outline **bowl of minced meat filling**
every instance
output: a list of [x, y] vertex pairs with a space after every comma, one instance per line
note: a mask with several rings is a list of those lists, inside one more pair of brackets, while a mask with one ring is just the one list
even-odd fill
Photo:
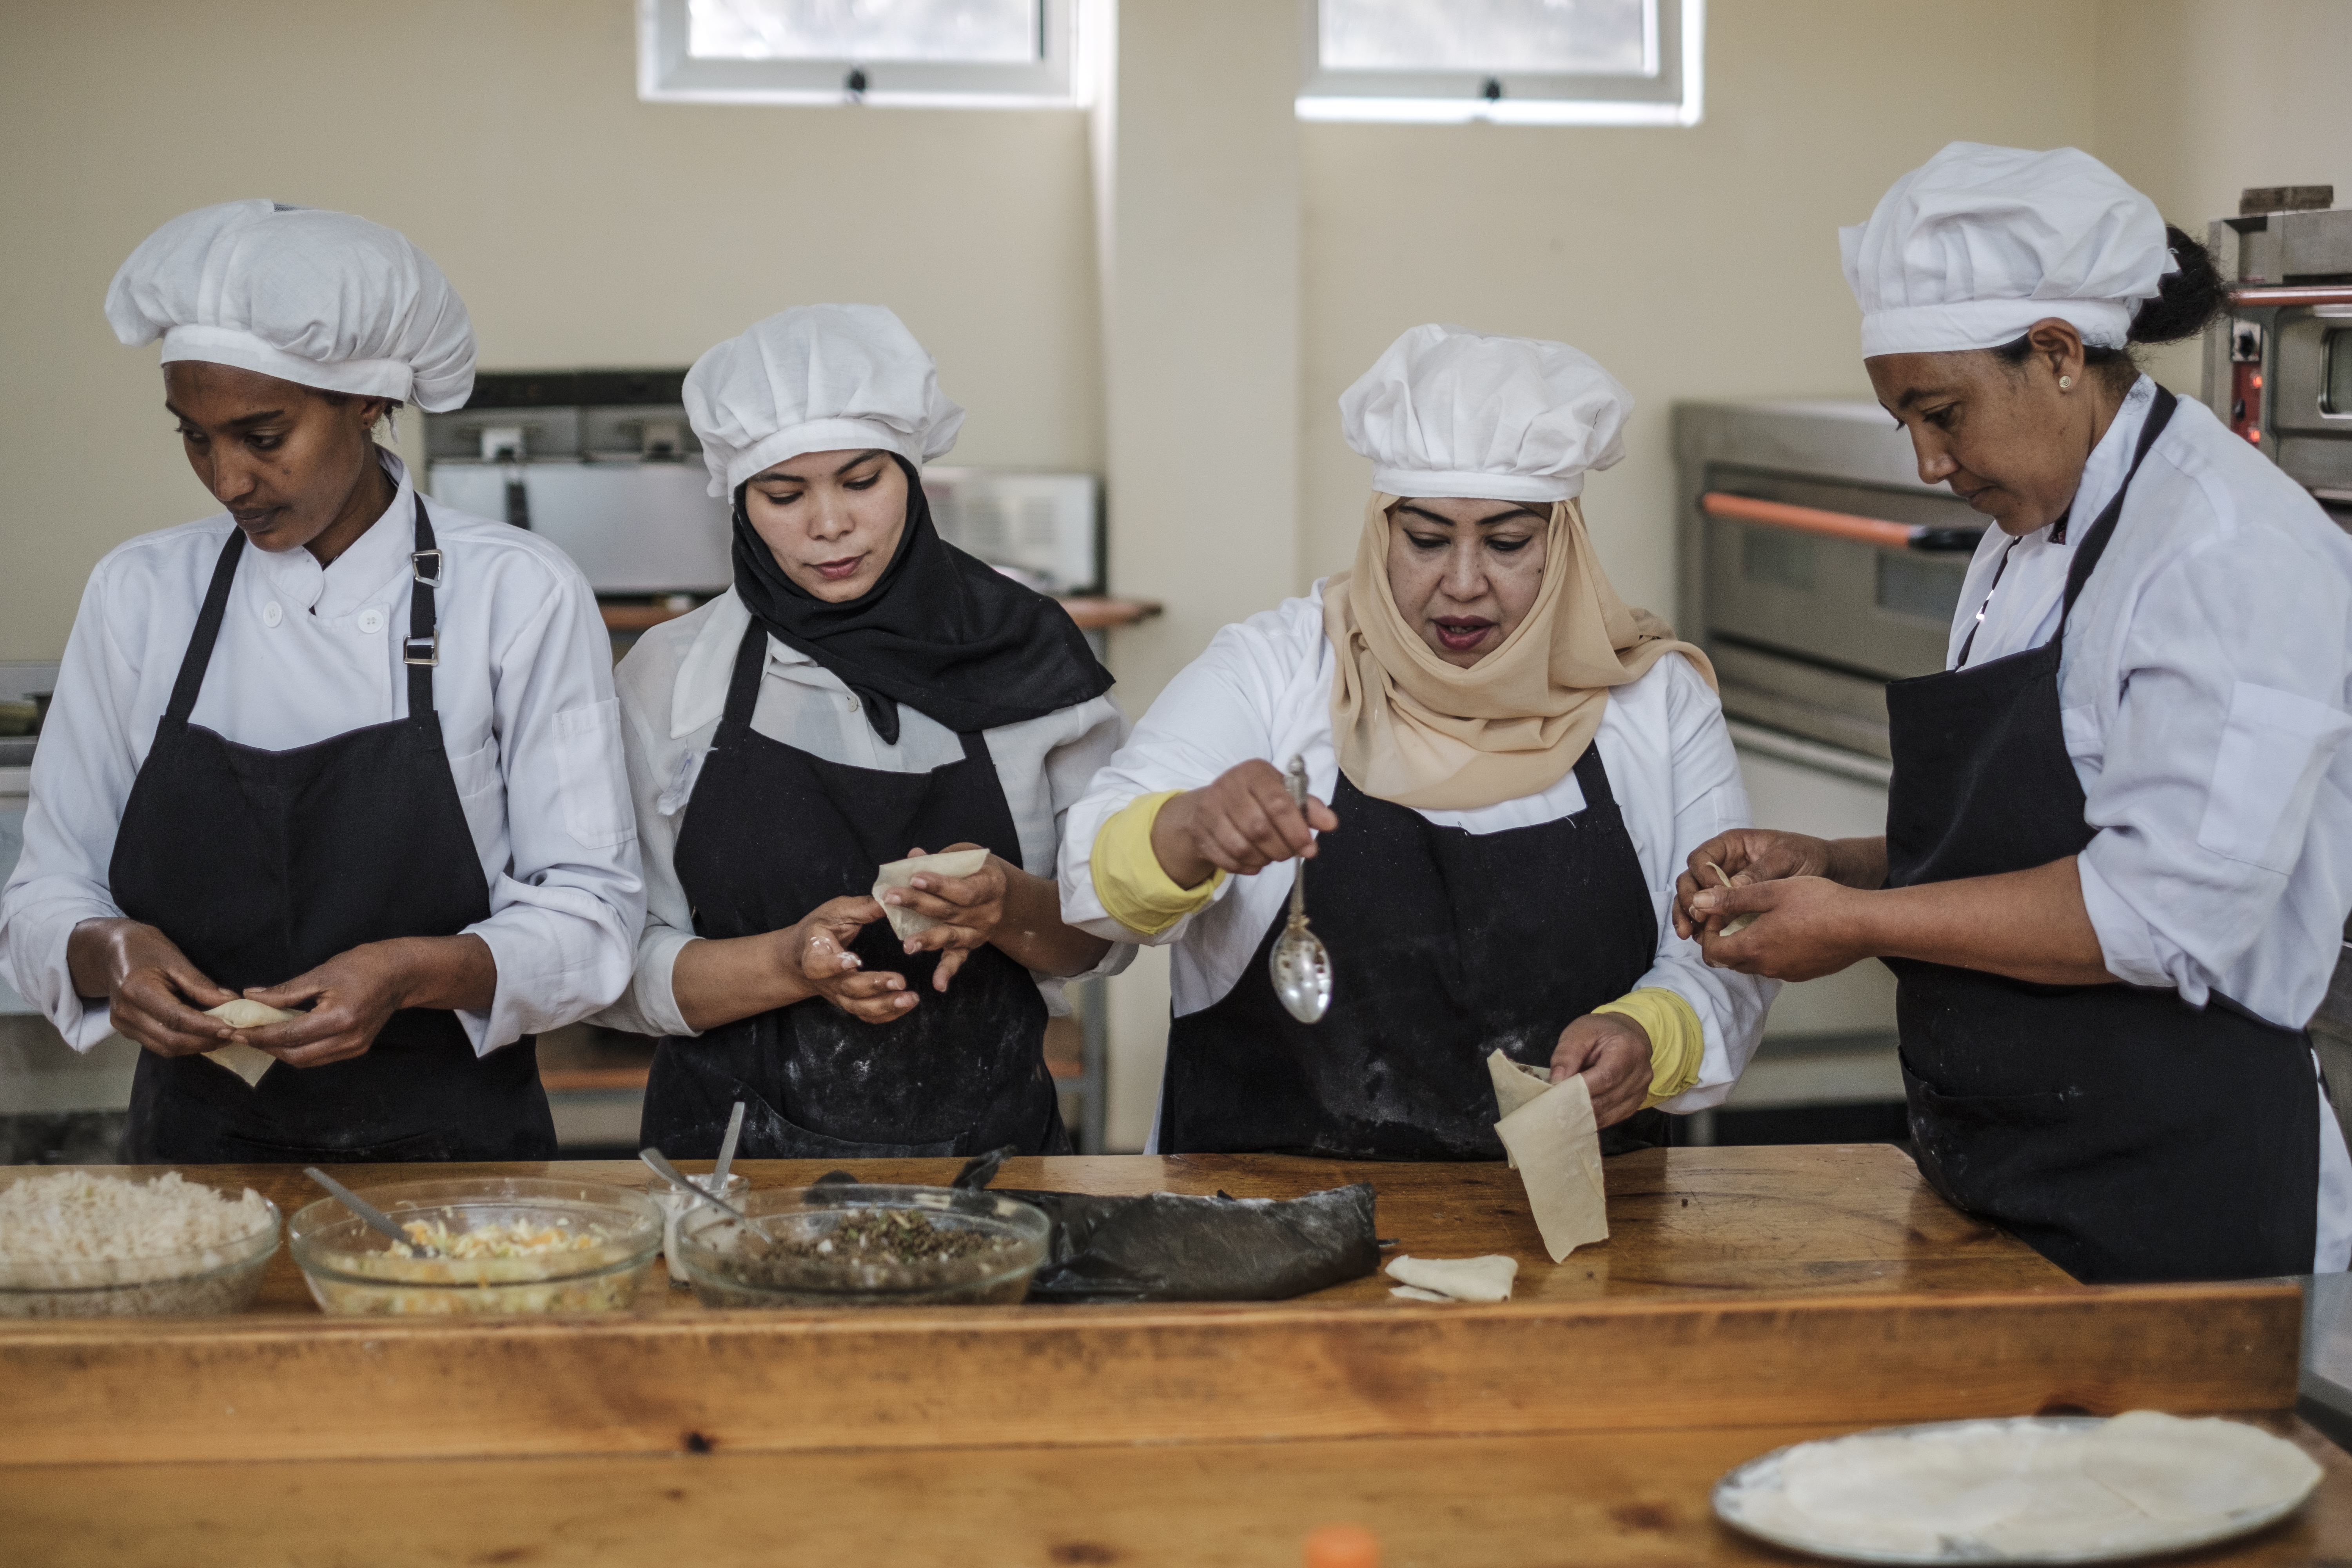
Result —
[[323, 1199], [299, 1210], [289, 1226], [289, 1247], [321, 1310], [338, 1315], [436, 1315], [570, 1313], [628, 1309], [661, 1242], [660, 1212], [641, 1193], [600, 1184], [533, 1178], [402, 1182], [363, 1190], [360, 1194], [402, 1226], [410, 1240], [397, 1243], [367, 1226], [334, 1198]]
[[1050, 1225], [1044, 1212], [1029, 1204], [982, 1191], [836, 1183], [751, 1194], [740, 1206], [759, 1226], [757, 1232], [707, 1205], [693, 1205], [679, 1225], [679, 1259], [702, 1304], [709, 1307], [833, 1307], [1018, 1303], [1045, 1256]]
[[0, 1315], [44, 1317], [138, 1315], [205, 1315], [243, 1311], [252, 1304], [279, 1237], [279, 1211], [249, 1187], [236, 1193], [186, 1181], [173, 1171], [144, 1182], [69, 1170], [17, 1178], [0, 1186]]

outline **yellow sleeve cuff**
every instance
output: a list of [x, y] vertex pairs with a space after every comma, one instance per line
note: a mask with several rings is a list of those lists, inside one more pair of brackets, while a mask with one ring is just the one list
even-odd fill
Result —
[[1096, 894], [1106, 912], [1122, 926], [1148, 936], [1160, 934], [1210, 901], [1227, 874], [1220, 868], [1196, 889], [1180, 888], [1160, 866], [1151, 846], [1152, 829], [1160, 808], [1181, 791], [1169, 791], [1138, 797], [1107, 820], [1098, 831], [1092, 849], [1090, 873]]
[[1643, 1105], [1645, 1110], [1690, 1089], [1699, 1079], [1704, 1054], [1704, 1030], [1691, 1004], [1675, 991], [1661, 987], [1647, 987], [1595, 1008], [1593, 1012], [1625, 1016], [1642, 1026], [1651, 1040], [1653, 1073], [1651, 1087]]

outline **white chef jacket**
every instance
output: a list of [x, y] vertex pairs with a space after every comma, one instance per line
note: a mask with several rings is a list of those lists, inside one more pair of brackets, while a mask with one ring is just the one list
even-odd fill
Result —
[[[498, 972], [492, 1007], [457, 1015], [478, 1054], [577, 1020], [621, 993], [643, 914], [643, 887], [621, 753], [607, 637], [588, 584], [567, 555], [532, 533], [426, 502], [443, 563], [434, 695], [454, 778], [488, 888], [490, 918], [466, 929], [490, 946]], [[100, 562], [85, 590], [33, 764], [22, 856], [0, 899], [0, 972], [81, 1051], [111, 1032], [108, 1006], [77, 996], [68, 968], [68, 937], [80, 921], [121, 917], [108, 879], [117, 829], [136, 774], [152, 746], [232, 521], [226, 513], [126, 542]], [[244, 552], [191, 721], [250, 748], [284, 751], [405, 716], [414, 490], [404, 465], [383, 455], [398, 489], [389, 510], [327, 568], [305, 549]]]
[[[2101, 831], [2077, 857], [2084, 901], [2109, 973], [2132, 984], [2172, 988], [2200, 1007], [2216, 992], [2281, 1027], [2302, 1028], [2326, 994], [2352, 895], [2352, 542], [2298, 484], [2195, 401], [2183, 397], [2129, 489], [2115, 531], [2070, 618], [2058, 679], [2065, 743], [2086, 796], [2085, 821]], [[2011, 535], [1989, 528], [1968, 571], [1949, 640], [1952, 665], [1982, 608], [1969, 666], [2042, 645], [2056, 631], [2073, 551], [2121, 486], [2153, 402], [2156, 384], [2142, 375], [2086, 463], [2062, 543], [2046, 528], [2021, 538], [2000, 571]], [[2352, 1165], [2336, 1117], [2323, 1101], [2319, 1268], [2340, 1271], [2352, 1255]]]
[[[1305, 758], [1310, 791], [1328, 802], [1339, 778], [1330, 713], [1334, 658], [1324, 627], [1321, 582], [1309, 594], [1219, 631], [1207, 650], [1172, 680], [1075, 808], [1064, 837], [1060, 872], [1065, 919], [1115, 942], [1171, 944], [1173, 1014], [1181, 1017], [1215, 1005], [1244, 973], [1290, 889], [1297, 861], [1278, 862], [1252, 876], [1225, 878], [1210, 903], [1154, 937], [1121, 926], [1103, 909], [1091, 879], [1091, 849], [1104, 822], [1139, 795], [1203, 786], [1244, 760]], [[1685, 999], [1701, 1022], [1706, 1045], [1698, 1081], [1663, 1108], [1686, 1113], [1721, 1104], [1755, 1048], [1778, 982], [1706, 965], [1696, 942], [1675, 936], [1669, 913], [1675, 883], [1691, 852], [1708, 838], [1752, 821], [1735, 752], [1716, 696], [1682, 655], [1667, 654], [1637, 681], [1612, 689], [1595, 740], [1647, 883], [1659, 931], [1656, 961], [1634, 987], [1666, 987]], [[1482, 835], [1555, 821], [1584, 809], [1584, 795], [1572, 772], [1539, 794], [1472, 810], [1420, 810], [1430, 822]]]
[[[649, 909], [628, 991], [594, 1020], [604, 1026], [651, 1036], [693, 1037], [674, 998], [670, 979], [677, 953], [695, 937], [691, 905], [675, 869], [675, 850], [689, 798], [721, 720], [740, 643], [751, 622], [750, 611], [731, 590], [699, 609], [646, 631], [615, 672], [629, 777], [644, 847]], [[965, 755], [957, 733], [906, 703], [899, 704], [900, 735], [895, 746], [882, 740], [841, 678], [771, 636], [751, 721], [753, 731], [836, 764], [898, 773], [923, 773], [958, 762]], [[982, 731], [1016, 830], [1024, 869], [1051, 879], [1066, 815], [1128, 733], [1128, 721], [1107, 694], [1045, 715]], [[1063, 978], [1033, 973], [1051, 1013], [1066, 1014]], [[1118, 973], [1132, 960], [1133, 947], [1116, 943], [1098, 966], [1074, 979]]]

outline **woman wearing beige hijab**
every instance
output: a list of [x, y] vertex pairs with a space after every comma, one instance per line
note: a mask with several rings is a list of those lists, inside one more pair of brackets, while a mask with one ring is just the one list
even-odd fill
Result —
[[[1578, 500], [1586, 471], [1615, 463], [1631, 398], [1596, 363], [1569, 346], [1431, 325], [1407, 331], [1339, 401], [1348, 442], [1376, 465], [1363, 536], [1352, 570], [1221, 634], [1171, 685], [1067, 818], [1060, 866], [1065, 919], [1111, 941], [1171, 946], [1174, 1016], [1154, 1147], [1167, 1152], [1274, 1150], [1358, 1158], [1500, 1159], [1488, 1055], [1496, 1049], [1559, 1080], [1581, 1074], [1603, 1127], [1654, 1106], [1682, 1113], [1719, 1104], [1757, 1041], [1773, 983], [1712, 968], [1664, 919], [1685, 857], [1748, 812], [1706, 657], [1614, 594], [1594, 553]], [[1312, 858], [1307, 912], [1332, 958], [1332, 1001], [1319, 1022], [1299, 1023], [1276, 999], [1267, 963], [1301, 858]], [[1291, 805], [1282, 769], [1302, 757], [1310, 789], [1304, 811]]]

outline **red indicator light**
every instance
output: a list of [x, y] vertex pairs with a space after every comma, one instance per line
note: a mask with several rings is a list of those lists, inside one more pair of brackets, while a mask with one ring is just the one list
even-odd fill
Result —
[[2262, 438], [2261, 432], [2257, 430], [2249, 430], [2246, 435], [2249, 441], [2258, 445]]
[[2251, 385], [2258, 390], [2263, 384], [2262, 376], [2258, 373], [2251, 377]]

